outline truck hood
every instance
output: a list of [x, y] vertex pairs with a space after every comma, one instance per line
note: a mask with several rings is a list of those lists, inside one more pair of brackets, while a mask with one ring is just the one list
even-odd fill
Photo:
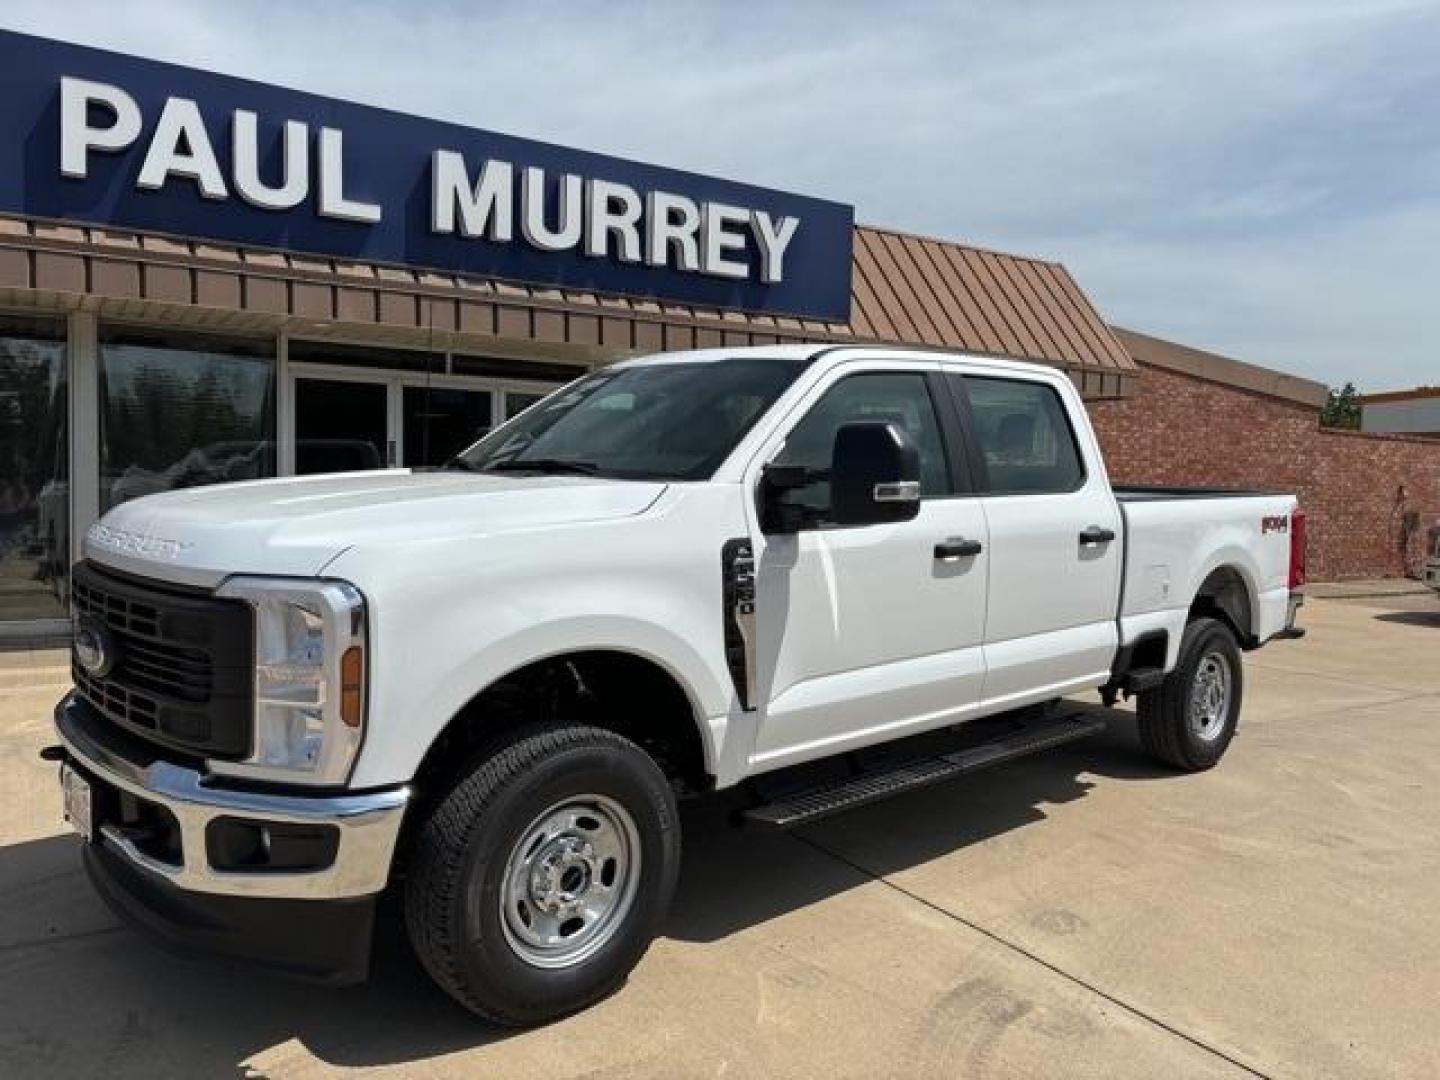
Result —
[[208, 587], [235, 573], [314, 576], [350, 547], [396, 544], [417, 540], [490, 535], [637, 515], [653, 504], [666, 487], [663, 483], [562, 476], [487, 475], [451, 471], [416, 473], [404, 469], [256, 481], [176, 491], [136, 499], [111, 510], [87, 532], [85, 556], [126, 572]]

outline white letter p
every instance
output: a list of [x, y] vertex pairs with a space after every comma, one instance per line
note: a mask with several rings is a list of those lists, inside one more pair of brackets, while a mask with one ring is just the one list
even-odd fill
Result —
[[[66, 177], [83, 178], [87, 176], [89, 149], [116, 151], [126, 148], [138, 138], [142, 123], [141, 112], [136, 102], [128, 93], [116, 86], [66, 76], [61, 78], [61, 174]], [[92, 103], [108, 106], [115, 114], [114, 122], [107, 127], [91, 126], [89, 114]]]

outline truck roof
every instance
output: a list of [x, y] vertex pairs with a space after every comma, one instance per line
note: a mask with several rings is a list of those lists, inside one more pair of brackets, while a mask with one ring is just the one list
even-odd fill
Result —
[[779, 360], [813, 360], [824, 354], [842, 354], [846, 357], [880, 356], [901, 357], [908, 359], [977, 361], [1001, 365], [1020, 371], [1054, 373], [1056, 369], [1050, 366], [980, 353], [925, 349], [901, 346], [812, 343], [724, 347], [664, 352], [631, 358], [612, 366], [616, 368], [679, 363], [707, 363], [741, 359], [773, 358]]

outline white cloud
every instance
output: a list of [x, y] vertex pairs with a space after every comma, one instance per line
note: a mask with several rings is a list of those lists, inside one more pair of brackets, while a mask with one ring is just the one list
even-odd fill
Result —
[[480, 126], [853, 201], [860, 219], [1062, 259], [1113, 320], [1333, 382], [1353, 378], [1372, 389], [1440, 378], [1440, 327], [1430, 285], [1440, 279], [1440, 56], [1440, 9], [1419, 0], [1159, 2], [796, 3], [445, 4], [45, 3], [11, 0], [1, 17], [9, 26]]

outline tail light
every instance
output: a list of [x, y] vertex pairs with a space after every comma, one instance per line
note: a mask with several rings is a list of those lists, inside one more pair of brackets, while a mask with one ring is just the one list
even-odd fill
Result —
[[1290, 539], [1289, 586], [1292, 591], [1303, 587], [1306, 582], [1306, 560], [1307, 538], [1306, 515], [1303, 509], [1297, 507], [1291, 512], [1289, 533]]

